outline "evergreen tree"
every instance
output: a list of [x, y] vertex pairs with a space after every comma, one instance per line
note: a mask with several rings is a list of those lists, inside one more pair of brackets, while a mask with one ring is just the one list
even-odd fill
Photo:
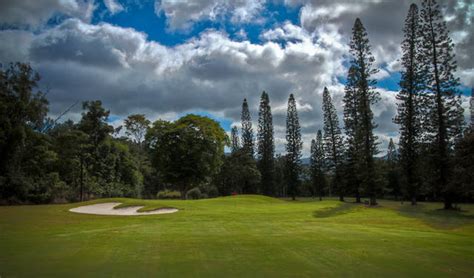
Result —
[[427, 103], [428, 110], [427, 117], [428, 139], [433, 144], [434, 152], [432, 159], [435, 168], [434, 172], [435, 180], [435, 193], [444, 195], [444, 209], [453, 209], [454, 193], [450, 188], [448, 184], [451, 172], [451, 167], [449, 160], [452, 153], [452, 144], [461, 138], [462, 134], [462, 128], [464, 119], [460, 96], [458, 90], [459, 80], [453, 76], [457, 66], [454, 57], [453, 48], [454, 46], [450, 37], [440, 8], [435, 0], [423, 0], [420, 15], [421, 20], [420, 33], [422, 37], [421, 49], [423, 68], [423, 73], [426, 79], [426, 85], [425, 89], [429, 96]]
[[474, 133], [474, 88], [472, 88], [470, 102], [470, 132]]
[[352, 66], [349, 68], [347, 80], [345, 87], [345, 93], [343, 101], [344, 103], [344, 125], [346, 136], [346, 147], [344, 169], [344, 184], [340, 184], [338, 191], [340, 195], [343, 195], [345, 189], [352, 189], [355, 195], [357, 204], [362, 200], [360, 199], [361, 183], [358, 173], [358, 165], [357, 160], [360, 155], [358, 153], [361, 148], [361, 140], [360, 133], [356, 133], [359, 122], [358, 105], [357, 84], [358, 80], [356, 67]]
[[245, 98], [242, 105], [241, 123], [242, 125], [242, 135], [241, 133], [242, 139], [242, 147], [246, 153], [247, 152], [252, 158], [254, 154], [254, 147], [253, 132], [251, 118], [247, 101]]
[[417, 167], [417, 163], [419, 152], [419, 145], [422, 139], [421, 120], [423, 114], [422, 109], [423, 98], [422, 93], [424, 81], [424, 76], [421, 69], [420, 58], [420, 49], [421, 37], [419, 32], [420, 26], [418, 12], [418, 8], [416, 4], [411, 4], [405, 23], [404, 32], [404, 40], [402, 43], [402, 65], [404, 69], [401, 73], [400, 90], [396, 97], [399, 101], [397, 106], [397, 115], [393, 121], [400, 125], [400, 159], [407, 195], [410, 200], [412, 205], [416, 205], [416, 199], [418, 192]]
[[275, 150], [273, 135], [273, 123], [269, 98], [267, 92], [262, 92], [259, 110], [258, 129], [257, 137], [258, 141], [257, 151], [258, 165], [261, 175], [261, 185], [262, 193], [265, 195], [273, 196], [275, 192], [274, 189], [274, 148]]
[[287, 142], [286, 146], [287, 156], [286, 175], [288, 187], [288, 193], [294, 201], [298, 192], [298, 186], [300, 181], [301, 161], [301, 156], [302, 144], [299, 120], [298, 117], [296, 103], [293, 94], [290, 94], [288, 101], [287, 117], [286, 122], [286, 138]]
[[231, 130], [231, 152], [233, 153], [240, 149], [240, 142], [238, 134], [238, 128], [235, 126], [233, 126]]
[[376, 81], [370, 77], [377, 72], [377, 69], [373, 68], [374, 58], [372, 54], [367, 33], [361, 21], [357, 17], [353, 29], [353, 36], [350, 45], [350, 52], [352, 55], [351, 66], [355, 68], [357, 108], [357, 112], [359, 120], [355, 131], [357, 138], [361, 138], [360, 150], [357, 161], [359, 165], [358, 169], [361, 177], [362, 186], [370, 198], [370, 205], [376, 205], [377, 184], [375, 181], [375, 171], [374, 156], [377, 152], [377, 145], [376, 141], [377, 137], [373, 133], [373, 129], [377, 127], [373, 121], [373, 114], [370, 106], [378, 100], [378, 96], [374, 89]]
[[398, 171], [398, 156], [395, 144], [394, 143], [392, 138], [390, 138], [389, 144], [388, 146], [386, 158], [388, 169], [387, 168], [387, 173], [388, 187], [395, 198], [397, 201], [400, 194], [399, 178]]
[[322, 195], [325, 184], [324, 165], [325, 155], [323, 137], [321, 131], [322, 130], [318, 130], [316, 140], [312, 139], [311, 144], [310, 168], [311, 174], [311, 181], [313, 188], [313, 192], [319, 196], [319, 200], [322, 200]]
[[[333, 177], [331, 187], [342, 189], [340, 167], [343, 156], [343, 140], [341, 131], [339, 125], [339, 121], [336, 110], [332, 102], [328, 89], [325, 86], [323, 93], [323, 102], [324, 124], [324, 153], [328, 161], [327, 165], [329, 170], [333, 173]], [[344, 191], [338, 189], [340, 201], [344, 201]]]

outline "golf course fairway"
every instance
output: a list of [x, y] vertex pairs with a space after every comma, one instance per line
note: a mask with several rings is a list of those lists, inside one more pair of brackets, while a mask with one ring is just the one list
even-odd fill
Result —
[[[198, 200], [146, 200], [115, 198], [63, 205], [0, 206], [0, 277], [89, 277], [93, 276], [110, 277], [262, 277], [474, 277], [474, 205], [461, 205], [462, 211], [443, 211], [441, 203], [421, 203], [415, 207], [395, 201], [380, 201], [380, 205], [372, 208], [350, 202], [342, 203], [332, 199], [321, 201], [306, 199], [290, 201], [252, 195]], [[169, 214], [128, 216], [82, 214], [70, 212], [71, 208], [104, 202], [118, 202], [123, 206], [144, 206], [141, 211], [163, 208], [177, 208], [178, 212]]]

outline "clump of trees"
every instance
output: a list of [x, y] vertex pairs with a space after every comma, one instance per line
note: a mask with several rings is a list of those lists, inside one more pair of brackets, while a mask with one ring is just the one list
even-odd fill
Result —
[[[158, 120], [152, 123], [142, 114], [132, 114], [125, 119], [122, 127], [115, 129], [109, 124], [110, 113], [99, 100], [83, 102], [82, 118], [77, 122], [48, 118], [48, 100], [38, 88], [39, 75], [27, 64], [17, 63], [0, 72], [0, 199], [2, 203], [41, 203], [85, 200], [100, 197], [189, 198], [193, 199], [235, 194], [261, 194], [295, 199], [299, 196], [325, 197], [335, 195], [342, 201], [351, 196], [359, 203], [364, 196], [373, 207], [381, 197], [408, 201], [415, 206], [418, 200], [443, 200], [445, 209], [452, 209], [458, 201], [472, 201], [474, 194], [474, 101], [471, 100], [471, 127], [465, 128], [458, 81], [454, 76], [456, 65], [452, 42], [439, 6], [434, 0], [423, 0], [420, 10], [416, 4], [410, 6], [403, 31], [400, 90], [397, 95], [398, 106], [394, 121], [400, 128], [400, 138], [398, 146], [390, 139], [387, 154], [378, 157], [378, 139], [373, 132], [377, 128], [372, 110], [379, 97], [375, 89], [376, 82], [373, 76], [377, 71], [367, 32], [360, 19], [356, 19], [352, 31], [349, 66], [343, 100], [343, 134], [331, 92], [325, 87], [322, 93], [323, 127], [311, 142], [309, 163], [303, 163], [302, 154], [303, 145], [295, 95], [289, 94], [286, 122], [286, 154], [276, 154], [270, 96], [262, 91], [258, 112], [258, 123], [255, 137], [248, 101], [243, 99], [240, 132], [237, 126], [232, 127], [229, 138], [217, 122], [209, 118], [195, 115], [187, 115], [175, 121]], [[225, 145], [230, 147], [230, 153], [224, 154]]]

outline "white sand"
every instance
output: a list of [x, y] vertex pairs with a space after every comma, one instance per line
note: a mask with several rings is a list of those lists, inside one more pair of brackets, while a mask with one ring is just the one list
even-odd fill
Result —
[[70, 209], [69, 211], [77, 213], [89, 214], [104, 215], [125, 215], [129, 216], [132, 215], [142, 215], [161, 214], [165, 214], [177, 212], [178, 210], [174, 208], [165, 208], [144, 212], [138, 212], [139, 209], [143, 208], [143, 206], [133, 206], [122, 208], [115, 209], [113, 208], [121, 204], [116, 202], [111, 202], [109, 203], [103, 203], [91, 205], [83, 206], [75, 208]]

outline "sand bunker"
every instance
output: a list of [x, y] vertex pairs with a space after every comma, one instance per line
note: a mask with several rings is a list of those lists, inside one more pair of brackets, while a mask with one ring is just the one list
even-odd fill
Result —
[[161, 214], [165, 214], [177, 212], [178, 210], [174, 208], [165, 208], [144, 212], [138, 212], [139, 209], [143, 208], [143, 206], [132, 206], [121, 208], [113, 209], [122, 203], [112, 202], [109, 203], [103, 203], [91, 205], [83, 206], [75, 208], [70, 209], [69, 211], [77, 213], [89, 214], [104, 215], [124, 215], [128, 216], [135, 215], [142, 215]]

